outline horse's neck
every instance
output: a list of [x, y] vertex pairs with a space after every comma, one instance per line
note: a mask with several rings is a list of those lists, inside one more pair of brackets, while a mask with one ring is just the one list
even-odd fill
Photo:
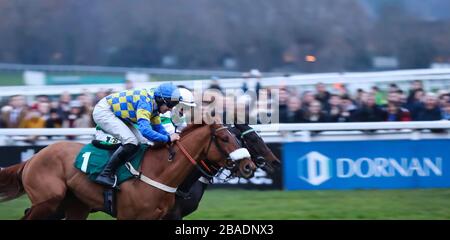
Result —
[[[164, 184], [173, 187], [178, 187], [192, 170], [194, 166], [181, 150], [176, 147], [176, 152], [172, 161], [169, 161], [169, 153], [168, 149], [164, 148], [157, 150], [149, 150], [146, 154], [142, 166], [142, 170], [143, 174]], [[200, 127], [194, 130], [183, 138], [180, 142], [194, 160], [198, 160], [204, 147], [208, 139], [209, 133], [206, 127]]]

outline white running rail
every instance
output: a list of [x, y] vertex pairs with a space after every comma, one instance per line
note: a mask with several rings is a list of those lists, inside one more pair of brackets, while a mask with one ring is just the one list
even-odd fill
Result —
[[[372, 140], [395, 139], [411, 139], [416, 140], [426, 138], [441, 138], [450, 139], [450, 134], [446, 131], [437, 134], [429, 133], [429, 129], [441, 129], [445, 130], [450, 129], [450, 121], [430, 121], [426, 122], [381, 122], [359, 123], [334, 123], [302, 124], [281, 124], [259, 125], [252, 125], [261, 135], [266, 142], [279, 142], [302, 141], [307, 142], [311, 141], [342, 140]], [[91, 139], [95, 133], [95, 128], [62, 128], [44, 129], [46, 128], [26, 129], [12, 128], [10, 129], [0, 129], [0, 137], [5, 138], [15, 139], [28, 136], [77, 136], [84, 141]], [[315, 134], [320, 131], [322, 134]], [[428, 130], [424, 132], [421, 130]]]

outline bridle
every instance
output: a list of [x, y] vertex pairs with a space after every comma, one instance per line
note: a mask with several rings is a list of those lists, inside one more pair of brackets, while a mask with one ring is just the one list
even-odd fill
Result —
[[255, 129], [251, 128], [243, 132], [239, 135], [239, 139], [243, 142], [244, 146], [248, 148], [251, 153], [252, 156], [256, 156], [255, 160], [254, 161], [258, 168], [262, 168], [266, 165], [265, 158], [257, 153], [257, 151], [254, 151], [254, 149], [247, 147], [249, 146], [248, 142], [246, 138], [246, 135], [250, 133], [258, 134]]
[[233, 134], [230, 132], [229, 131], [227, 126], [223, 126], [223, 127], [216, 129], [214, 129], [209, 142], [205, 155], [205, 159], [208, 160], [206, 156], [208, 155], [212, 142], [214, 142], [217, 148], [226, 161], [224, 166], [228, 169], [231, 169], [235, 167], [236, 163], [229, 154], [227, 154], [223, 148], [220, 145], [217, 140], [217, 138], [216, 134], [218, 131], [225, 130], [229, 133], [236, 142], [237, 145], [240, 146], [242, 145], [235, 139]]
[[[244, 157], [250, 157], [248, 150], [244, 148], [240, 148], [229, 154], [222, 148], [218, 141], [217, 132], [225, 130], [230, 134], [230, 136], [235, 136], [229, 131], [227, 126], [223, 126], [217, 129], [213, 128], [211, 133], [209, 142], [205, 152], [202, 153], [204, 157], [201, 157], [199, 161], [200, 165], [192, 157], [187, 151], [179, 140], [176, 144], [193, 165], [205, 176], [211, 178], [218, 172], [221, 167], [216, 164], [211, 162], [207, 158], [209, 152], [212, 144], [214, 142], [221, 155], [225, 160], [224, 167], [230, 170], [236, 167], [236, 162]], [[241, 146], [240, 142], [234, 137], [233, 138], [238, 146]], [[211, 163], [208, 165], [206, 161]], [[210, 169], [213, 168], [213, 170]]]

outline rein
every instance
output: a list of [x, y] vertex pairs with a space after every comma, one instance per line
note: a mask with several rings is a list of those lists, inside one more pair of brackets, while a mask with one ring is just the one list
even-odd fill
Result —
[[[210, 174], [206, 173], [198, 164], [187, 151], [182, 144], [178, 141], [175, 144], [179, 147], [183, 154], [188, 158], [191, 163], [195, 166], [204, 174], [208, 176], [210, 176]], [[211, 174], [212, 172], [205, 162], [202, 159], [200, 162], [204, 168], [205, 167]]]
[[[203, 160], [200, 160], [201, 165], [209, 172], [207, 172], [201, 167], [198, 164], [188, 152], [181, 143], [182, 142], [178, 141], [175, 144], [179, 147], [182, 152], [189, 160], [203, 175], [211, 178], [214, 177], [213, 172]], [[226, 130], [228, 128], [224, 126], [224, 127], [219, 128], [216, 130], [214, 130], [212, 134], [206, 151], [206, 155], [207, 155], [211, 146], [213, 140], [216, 144], [221, 153], [227, 155], [215, 140], [215, 133], [222, 130]]]
[[[139, 179], [145, 183], [149, 185], [159, 189], [163, 191], [171, 193], [176, 193], [177, 189], [158, 182], [151, 179], [144, 175], [140, 172], [134, 169], [132, 165], [129, 163], [127, 163], [126, 166], [130, 172], [132, 174]], [[198, 164], [195, 160], [188, 152], [179, 140], [174, 143], [179, 147], [182, 152], [194, 166], [196, 166], [202, 173], [203, 174], [207, 176], [213, 177], [213, 175], [211, 175], [205, 172]], [[213, 139], [215, 139], [215, 133], [218, 131], [223, 130], [228, 128], [226, 127], [221, 127], [213, 132], [211, 136], [211, 139], [210, 144], [208, 147], [208, 152], [210, 146]], [[211, 170], [203, 160], [199, 161], [211, 174], [212, 172]], [[219, 148], [222, 152], [224, 150], [220, 148]], [[219, 144], [215, 141], [217, 145]]]

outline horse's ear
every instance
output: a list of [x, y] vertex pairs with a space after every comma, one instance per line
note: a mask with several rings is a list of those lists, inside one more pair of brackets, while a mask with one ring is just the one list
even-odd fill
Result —
[[234, 125], [239, 131], [243, 132], [250, 129], [250, 127], [246, 124], [236, 124]]
[[202, 124], [203, 123], [205, 125], [223, 125], [223, 123], [222, 118], [221, 118], [218, 116], [210, 116], [203, 118]]
[[215, 122], [212, 124], [217, 125], [223, 125], [224, 124], [222, 118], [216, 116], [216, 118], [215, 116], [213, 121]]
[[238, 135], [239, 137], [242, 131], [236, 127], [233, 127], [229, 128], [230, 132], [234, 134], [237, 138]]
[[200, 127], [205, 126], [205, 124], [199, 124], [191, 123], [189, 124], [181, 131], [180, 136], [183, 136], [196, 129]]

